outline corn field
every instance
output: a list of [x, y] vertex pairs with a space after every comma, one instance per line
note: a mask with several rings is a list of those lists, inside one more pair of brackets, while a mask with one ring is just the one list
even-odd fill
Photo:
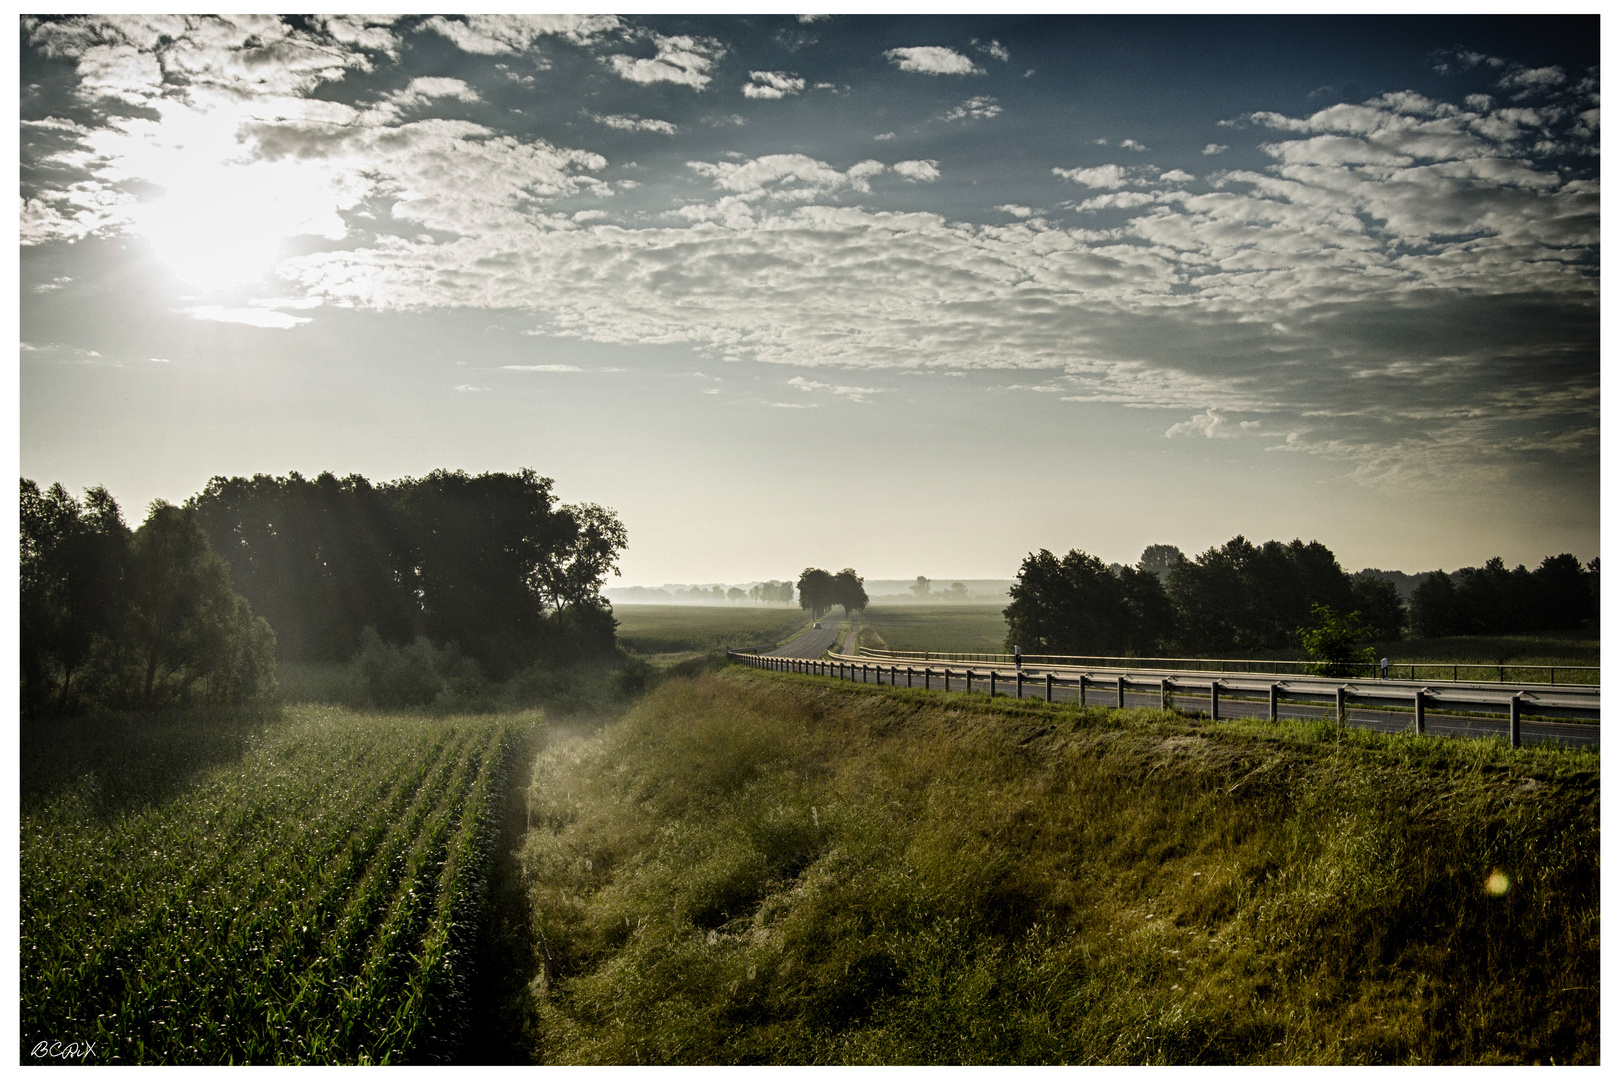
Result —
[[208, 770], [167, 801], [110, 812], [87, 778], [23, 811], [20, 862], [22, 1059], [43, 1041], [89, 1043], [101, 1063], [394, 1063], [445, 1060], [467, 1022], [470, 950], [496, 836], [496, 809], [526, 718], [429, 718], [366, 715], [309, 707], [258, 733], [238, 759]]

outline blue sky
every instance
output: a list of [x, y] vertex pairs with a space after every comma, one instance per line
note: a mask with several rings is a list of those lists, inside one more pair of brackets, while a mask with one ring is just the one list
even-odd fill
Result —
[[22, 19], [20, 468], [33, 480], [107, 485], [136, 519], [151, 498], [184, 499], [215, 474], [357, 472], [381, 480], [435, 469], [539, 469], [565, 498], [614, 506], [630, 528], [625, 583], [784, 577], [807, 565], [855, 566], [872, 577], [1009, 577], [1027, 550], [1079, 548], [1119, 562], [1160, 541], [1194, 552], [1231, 537], [1323, 539], [1347, 566], [1417, 570], [1599, 550], [1598, 41], [1595, 18], [727, 17], [503, 16]]

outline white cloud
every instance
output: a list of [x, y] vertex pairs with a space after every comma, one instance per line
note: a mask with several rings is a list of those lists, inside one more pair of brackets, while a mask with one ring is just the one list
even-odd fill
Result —
[[1202, 154], [1208, 156], [1217, 155], [1225, 152], [1230, 147], [1226, 145], [1215, 143], [1209, 143], [1202, 149]]
[[1010, 62], [1010, 53], [998, 40], [992, 39], [988, 44], [981, 44], [975, 39], [973, 43], [978, 50], [1002, 62]]
[[1003, 111], [994, 97], [979, 96], [970, 99], [946, 112], [942, 118], [947, 121], [955, 121], [967, 119], [992, 119]]
[[629, 81], [645, 84], [667, 82], [689, 86], [701, 92], [711, 81], [710, 71], [727, 50], [722, 43], [714, 39], [693, 37], [688, 35], [668, 36], [653, 34], [657, 54], [652, 58], [637, 58], [620, 54], [608, 56], [605, 60], [616, 74]]
[[148, 362], [159, 363], [168, 363], [172, 362], [168, 358], [151, 357]]
[[883, 54], [902, 71], [939, 75], [984, 74], [984, 70], [976, 66], [971, 59], [947, 47], [935, 46], [922, 46], [889, 49]]
[[663, 120], [643, 118], [635, 114], [625, 115], [607, 115], [587, 114], [592, 120], [614, 129], [630, 131], [645, 131], [671, 135], [675, 134], [678, 129], [676, 125]]
[[799, 94], [805, 88], [805, 80], [790, 73], [773, 71], [750, 71], [750, 82], [742, 87], [742, 91], [745, 96], [758, 99], [780, 99], [785, 96]]
[[832, 16], [828, 14], [801, 14], [797, 16], [797, 21], [801, 24], [813, 24], [819, 22], [830, 20]]
[[1159, 180], [1163, 182], [1174, 183], [1184, 183], [1191, 182], [1194, 178], [1191, 174], [1179, 169], [1174, 169], [1160, 173]]
[[854, 402], [869, 403], [871, 395], [882, 393], [882, 389], [832, 384], [810, 380], [801, 376], [789, 379], [787, 384], [805, 392], [826, 392], [845, 397]]
[[874, 136], [875, 141], [889, 141], [896, 138], [895, 132], [885, 132]]
[[1015, 204], [1004, 204], [996, 207], [999, 210], [1021, 219], [1030, 217], [1033, 212], [1031, 208]]
[[585, 371], [581, 367], [565, 364], [545, 364], [541, 365], [503, 365], [503, 370], [546, 373], [571, 373]]
[[800, 409], [817, 408], [819, 405], [812, 403], [787, 403], [777, 402], [775, 403], [770, 403], [770, 407], [788, 409]]
[[1116, 164], [1108, 164], [1091, 168], [1077, 168], [1071, 169], [1053, 168], [1053, 174], [1080, 185], [1093, 188], [1114, 189], [1126, 186], [1132, 182], [1131, 172]]
[[307, 317], [292, 316], [279, 311], [256, 308], [230, 308], [214, 305], [205, 305], [187, 309], [192, 318], [200, 320], [242, 324], [262, 328], [288, 329], [313, 321]]
[[[887, 166], [875, 160], [862, 161], [843, 171], [803, 154], [776, 154], [740, 162], [687, 162], [688, 167], [699, 174], [713, 179], [717, 188], [734, 193], [736, 197], [746, 202], [768, 197], [778, 200], [805, 201], [847, 188], [863, 193], [870, 193], [870, 178], [887, 170]], [[900, 163], [921, 166], [927, 163]]]
[[932, 182], [940, 176], [937, 160], [928, 160], [910, 160], [898, 162], [893, 165], [893, 170], [910, 181]]
[[1147, 151], [1147, 147], [1133, 139], [1128, 138], [1121, 141], [1120, 148], [1140, 152]]
[[482, 15], [463, 15], [464, 22], [435, 16], [424, 21], [417, 29], [436, 31], [451, 40], [464, 51], [477, 54], [492, 55], [524, 52], [538, 39], [544, 36], [558, 36], [577, 44], [587, 44], [604, 35], [622, 29], [623, 23], [617, 16], [607, 15], [523, 14], [504, 14]]
[[457, 392], [472, 393], [477, 393], [488, 392], [489, 388], [465, 384], [461, 384], [454, 387]]
[[1229, 422], [1222, 418], [1213, 408], [1186, 421], [1172, 425], [1165, 433], [1165, 438], [1172, 438], [1178, 435], [1194, 435], [1201, 434], [1206, 438], [1234, 438], [1238, 435], [1231, 427]]

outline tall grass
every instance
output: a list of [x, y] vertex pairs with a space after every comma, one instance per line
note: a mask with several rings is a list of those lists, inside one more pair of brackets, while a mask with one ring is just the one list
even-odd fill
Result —
[[546, 1063], [1101, 1063], [1596, 1062], [1598, 1053], [1597, 755], [1557, 750], [1515, 755], [1497, 744], [1340, 734], [1329, 725], [1205, 726], [1155, 711], [1112, 712], [848, 686], [735, 670], [662, 686], [618, 724], [549, 748], [537, 763], [523, 860], [547, 968], [533, 988]]

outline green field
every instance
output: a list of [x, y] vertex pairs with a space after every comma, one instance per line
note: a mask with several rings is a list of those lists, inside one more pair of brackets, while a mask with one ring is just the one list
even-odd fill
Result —
[[496, 804], [535, 715], [435, 719], [300, 706], [274, 722], [181, 713], [83, 723], [23, 735], [20, 875], [22, 1060], [39, 1040], [95, 1041], [99, 1063], [333, 1063], [437, 1061], [457, 1057], [470, 1026], [474, 977], [470, 944], [489, 876]]
[[726, 648], [769, 649], [809, 626], [809, 614], [800, 609], [783, 606], [740, 604], [733, 606], [624, 604], [614, 606], [614, 616], [619, 622], [618, 641], [624, 648], [645, 655], [685, 652], [701, 652]]
[[1340, 732], [1324, 723], [1206, 725], [1153, 710], [1091, 710], [858, 686], [736, 669], [663, 685], [619, 723], [551, 746], [535, 769], [524, 869], [547, 957], [535, 988], [541, 1063], [1088, 1064], [1597, 1063], [1599, 1051], [1599, 769], [1595, 752], [1508, 748], [1502, 740], [1445, 740]]
[[862, 612], [862, 626], [875, 632], [884, 645], [875, 645], [869, 636], [863, 633], [862, 645], [900, 650], [925, 650], [943, 652], [1002, 652], [1008, 631], [1001, 605], [927, 603], [871, 606]]

